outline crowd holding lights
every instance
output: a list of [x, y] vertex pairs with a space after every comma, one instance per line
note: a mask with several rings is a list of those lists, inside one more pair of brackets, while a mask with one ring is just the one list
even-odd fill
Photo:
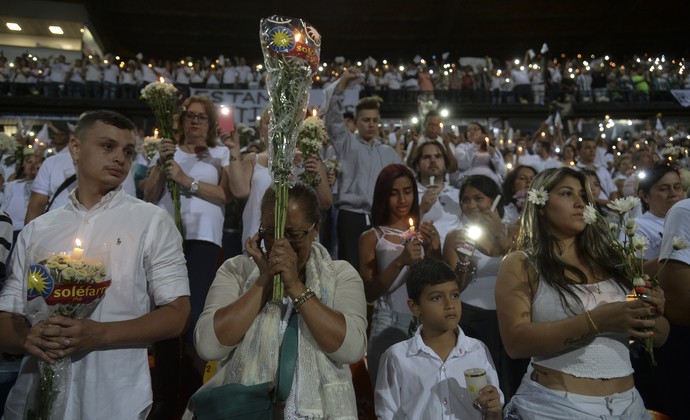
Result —
[[[322, 87], [337, 79], [346, 68], [355, 68], [363, 72], [362, 88], [367, 94], [378, 92], [389, 102], [416, 101], [416, 95], [407, 93], [419, 90], [418, 76], [422, 73], [430, 74], [436, 98], [451, 101], [544, 104], [554, 100], [587, 102], [671, 100], [669, 90], [690, 88], [690, 77], [685, 73], [685, 57], [671, 58], [643, 54], [628, 60], [618, 60], [607, 54], [600, 56], [578, 54], [572, 58], [564, 54], [550, 58], [540, 55], [503, 61], [495, 58], [476, 58], [450, 59], [447, 55], [394, 60], [369, 58], [362, 60], [350, 60], [340, 57], [321, 63], [314, 79], [314, 87]], [[224, 87], [223, 78], [229, 69], [240, 67], [240, 58], [227, 58], [222, 56], [216, 59], [187, 57], [177, 60], [144, 59], [140, 54], [136, 59], [107, 54], [104, 58], [91, 54], [84, 58], [84, 65], [106, 66], [112, 63], [118, 67], [117, 84], [130, 83], [130, 72], [135, 84], [142, 84], [143, 65], [153, 70], [167, 81], [186, 86], [213, 88]], [[0, 94], [29, 95], [45, 94], [42, 85], [50, 79], [51, 68], [56, 62], [57, 56], [40, 58], [28, 52], [12, 61], [0, 56]], [[243, 80], [231, 88], [264, 88], [265, 70], [261, 63], [250, 66]], [[517, 84], [530, 84], [535, 94], [515, 95]], [[75, 63], [64, 63], [67, 68], [64, 85], [69, 84], [75, 71]], [[546, 85], [545, 95], [538, 94], [537, 85]], [[57, 93], [69, 97], [69, 92], [63, 88]], [[401, 95], [387, 95], [387, 91], [400, 91]], [[122, 97], [122, 91], [118, 88], [118, 97]]]

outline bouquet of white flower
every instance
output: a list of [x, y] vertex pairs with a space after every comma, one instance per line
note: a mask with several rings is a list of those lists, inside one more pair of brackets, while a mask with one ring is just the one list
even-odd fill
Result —
[[[304, 159], [314, 155], [319, 157], [322, 150], [328, 139], [327, 131], [322, 120], [314, 116], [310, 116], [303, 121], [300, 127], [297, 137], [297, 147], [302, 153]], [[317, 174], [309, 171], [305, 171], [299, 176], [303, 181], [316, 189], [320, 180]]]
[[[313, 75], [318, 67], [321, 41], [320, 36], [314, 27], [300, 19], [274, 15], [260, 21], [260, 38], [267, 75], [266, 83], [271, 105], [271, 119], [269, 127], [269, 160], [276, 192], [275, 215], [275, 239], [283, 239], [287, 208], [287, 195], [292, 169], [297, 130], [305, 115]], [[273, 300], [277, 301], [282, 299], [283, 290], [280, 276], [274, 277]]]
[[148, 136], [144, 138], [139, 151], [143, 153], [146, 157], [149, 162], [152, 159], [158, 151], [159, 145], [162, 139], [157, 137], [152, 136]]
[[[161, 137], [169, 139], [176, 143], [176, 138], [174, 128], [174, 117], [178, 114], [179, 92], [172, 84], [163, 82], [161, 77], [161, 82], [152, 82], [145, 86], [141, 91], [142, 98], [149, 104], [156, 118], [160, 131]], [[176, 225], [182, 236], [184, 237], [183, 227], [180, 209], [180, 194], [179, 185], [175, 182], [169, 179], [167, 183], [167, 186], [172, 198], [174, 209], [174, 217]]]
[[[614, 240], [611, 247], [621, 258], [624, 262], [622, 267], [628, 279], [632, 279], [633, 289], [628, 296], [635, 299], [643, 299], [642, 294], [638, 292], [637, 287], [660, 287], [658, 281], [658, 275], [665, 265], [668, 259], [660, 266], [655, 274], [651, 277], [644, 272], [644, 262], [643, 255], [650, 245], [646, 236], [635, 235], [639, 227], [635, 220], [628, 217], [628, 213], [640, 203], [640, 199], [636, 197], [624, 197], [613, 201], [606, 206], [618, 213], [619, 217], [619, 223], [610, 223], [608, 227], [613, 236], [623, 240]], [[598, 216], [596, 209], [590, 203], [585, 210], [585, 222], [589, 224], [600, 223], [605, 223], [604, 219]], [[644, 339], [645, 350], [649, 353], [653, 365], [656, 365], [653, 347], [653, 337]], [[673, 237], [673, 251], [687, 248], [688, 244], [681, 237]]]
[[[77, 241], [77, 247], [70, 252], [43, 252], [39, 246], [32, 246], [26, 260], [33, 261], [26, 266], [26, 315], [32, 325], [53, 316], [63, 316], [75, 319], [82, 319], [90, 316], [103, 298], [111, 282], [105, 262], [108, 254], [105, 245], [101, 256], [93, 254], [83, 257], [84, 249], [80, 248], [81, 244]], [[26, 419], [31, 420], [51, 420], [64, 418], [66, 398], [69, 392], [69, 380], [71, 368], [71, 358], [64, 357], [51, 364], [42, 360], [38, 360], [38, 371], [39, 377], [30, 396]]]

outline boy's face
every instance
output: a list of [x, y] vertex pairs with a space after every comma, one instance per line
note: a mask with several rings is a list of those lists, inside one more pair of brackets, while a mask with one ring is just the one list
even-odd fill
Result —
[[85, 131], [82, 139], [78, 140], [73, 137], [70, 141], [69, 147], [73, 159], [76, 163], [80, 183], [84, 182], [95, 189], [108, 191], [114, 189], [124, 181], [128, 174], [135, 154], [135, 145], [133, 132], [98, 121]]
[[461, 314], [460, 291], [458, 283], [453, 279], [440, 284], [424, 286], [417, 303], [411, 299], [408, 300], [408, 305], [413, 315], [417, 316], [421, 321], [427, 331], [432, 330], [442, 332], [455, 329], [459, 322]]

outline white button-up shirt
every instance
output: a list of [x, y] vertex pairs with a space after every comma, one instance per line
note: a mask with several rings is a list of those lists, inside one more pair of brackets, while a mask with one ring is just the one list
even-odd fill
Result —
[[[13, 253], [10, 274], [0, 295], [0, 311], [24, 315], [27, 289], [25, 272], [28, 265], [52, 251], [72, 251], [77, 237], [81, 240], [85, 256], [101, 255], [113, 281], [90, 318], [100, 322], [122, 321], [137, 318], [150, 312], [154, 306], [162, 306], [180, 297], [189, 295], [189, 285], [180, 236], [170, 216], [162, 209], [128, 195], [119, 187], [102, 198], [100, 203], [88, 210], [77, 201], [74, 191], [70, 194], [68, 204], [34, 220], [22, 230]], [[94, 351], [86, 354], [73, 354], [64, 419], [144, 419], [152, 403], [152, 393], [146, 344], [124, 348]], [[37, 378], [37, 358], [28, 356], [23, 359], [18, 379], [8, 398], [4, 418], [23, 418], [26, 411], [27, 397]]]
[[430, 419], [482, 419], [482, 413], [473, 404], [473, 399], [466, 387], [464, 371], [473, 368], [481, 368], [486, 371], [488, 383], [497, 387], [503, 404], [503, 395], [500, 390], [497, 375], [487, 348], [481, 341], [468, 337], [458, 328], [458, 335], [455, 347], [444, 361], [422, 340], [420, 327], [413, 338], [393, 345], [381, 357], [375, 391], [375, 403], [377, 419], [413, 419], [417, 420]]

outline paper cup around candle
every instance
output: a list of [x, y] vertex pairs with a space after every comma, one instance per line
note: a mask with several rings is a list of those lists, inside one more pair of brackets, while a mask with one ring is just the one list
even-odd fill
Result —
[[464, 371], [465, 380], [467, 389], [472, 397], [473, 401], [479, 397], [479, 391], [483, 388], [488, 385], [486, 374], [486, 370], [479, 368], [472, 368]]

